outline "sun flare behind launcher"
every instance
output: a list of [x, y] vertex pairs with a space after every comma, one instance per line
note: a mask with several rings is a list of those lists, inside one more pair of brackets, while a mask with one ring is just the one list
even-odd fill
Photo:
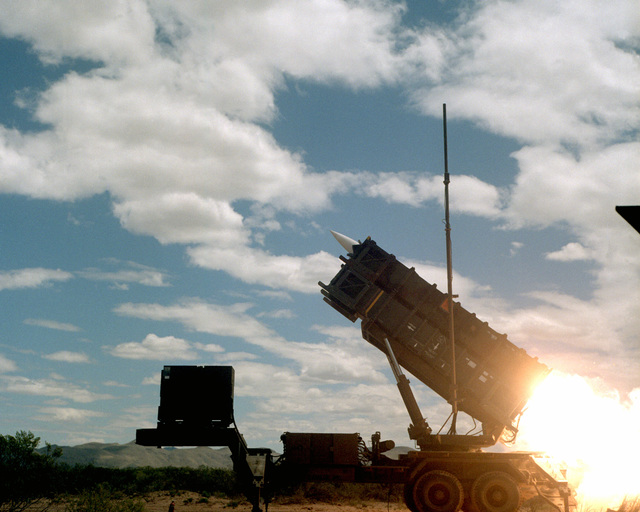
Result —
[[[447, 401], [451, 395], [451, 368], [447, 295], [420, 277], [413, 268], [408, 268], [369, 238], [361, 243], [334, 232], [337, 241], [348, 251], [348, 258], [340, 257], [344, 264], [328, 285], [319, 282], [325, 301], [352, 322], [360, 319], [363, 338], [389, 356], [389, 346], [393, 357], [400, 365]], [[418, 440], [421, 449], [466, 448], [472, 449], [495, 444], [503, 433], [517, 434], [515, 423], [536, 387], [549, 373], [549, 368], [510, 342], [505, 334], [499, 334], [458, 303], [454, 303], [456, 368], [459, 409], [482, 423], [482, 432], [475, 435], [431, 435], [419, 437], [415, 423], [412, 438]]]

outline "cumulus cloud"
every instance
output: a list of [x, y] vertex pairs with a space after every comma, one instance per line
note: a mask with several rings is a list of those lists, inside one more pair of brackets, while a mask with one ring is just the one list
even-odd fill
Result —
[[559, 261], [573, 261], [589, 259], [589, 253], [581, 244], [574, 242], [565, 245], [560, 250], [546, 254], [547, 259]]
[[63, 282], [72, 279], [73, 275], [71, 273], [57, 269], [33, 268], [24, 269], [0, 272], [0, 290], [30, 288], [36, 288], [49, 285], [55, 282]]
[[636, 54], [620, 42], [638, 36], [637, 15], [632, 2], [619, 0], [603, 4], [594, 0], [586, 3], [577, 1], [562, 2], [525, 0], [510, 2], [496, 0], [474, 4], [449, 39], [450, 44], [442, 46], [446, 58], [456, 64], [447, 68], [436, 88], [422, 90], [419, 98], [432, 113], [438, 112], [444, 95], [456, 115], [474, 119], [498, 133], [537, 143], [563, 141], [583, 147], [615, 139], [637, 123], [640, 107], [637, 100], [637, 84], [640, 68]]
[[[413, 206], [418, 206], [428, 202], [435, 201], [443, 204], [443, 178], [440, 174], [425, 177], [417, 173], [404, 172], [384, 173], [373, 173], [363, 172], [356, 175], [345, 175], [344, 183], [349, 183], [355, 190], [371, 198], [380, 198], [389, 203], [406, 204]], [[452, 189], [450, 208], [452, 212], [491, 218], [500, 217], [502, 204], [502, 193], [500, 189], [473, 176], [461, 175], [456, 175], [451, 177]]]
[[123, 202], [115, 205], [114, 210], [124, 227], [135, 233], [155, 236], [162, 243], [214, 243], [226, 246], [247, 243], [248, 234], [242, 224], [242, 216], [233, 210], [229, 203], [201, 196], [193, 192], [189, 193], [169, 193], [150, 199], [142, 199]]
[[0, 17], [0, 30], [10, 36], [23, 38], [31, 42], [41, 59], [48, 63], [57, 63], [67, 57], [88, 59], [105, 62], [125, 62], [138, 61], [152, 46], [154, 35], [154, 26], [148, 13], [144, 2], [136, 2], [104, 4], [92, 0], [81, 4], [65, 0], [48, 5], [46, 9], [37, 1], [28, 1], [16, 3], [9, 3], [3, 7], [3, 13]]
[[197, 358], [198, 354], [194, 351], [191, 343], [186, 340], [178, 338], [172, 336], [160, 337], [154, 334], [149, 334], [140, 342], [129, 342], [120, 344], [112, 348], [106, 348], [113, 356], [129, 359], [164, 360], [192, 360]]
[[217, 270], [223, 270], [242, 281], [252, 284], [258, 284], [278, 289], [284, 289], [306, 293], [316, 293], [318, 281], [335, 272], [336, 266], [336, 257], [323, 251], [303, 257], [285, 256], [278, 256], [266, 251], [244, 247], [228, 248], [206, 245], [202, 245], [187, 250], [192, 261], [201, 267]]
[[[405, 7], [382, 2], [351, 4], [335, 0], [330, 2], [311, 1], [293, 9], [284, 1], [252, 6], [251, 10], [232, 1], [204, 8], [196, 4], [131, 2], [129, 6], [101, 6], [91, 2], [81, 8], [66, 4], [42, 10], [27, 2], [2, 11], [0, 29], [8, 36], [26, 39], [44, 62], [53, 63], [68, 57], [92, 60], [95, 68], [85, 73], [72, 72], [47, 86], [32, 106], [36, 119], [50, 128], [32, 134], [0, 127], [1, 191], [43, 198], [73, 200], [109, 191], [114, 199], [113, 212], [128, 231], [156, 237], [162, 243], [202, 244], [192, 252], [193, 263], [221, 269], [249, 282], [300, 290], [306, 286], [282, 280], [283, 273], [310, 262], [251, 250], [251, 232], [232, 202], [247, 200], [294, 212], [316, 211], [329, 206], [331, 193], [344, 186], [349, 174], [309, 172], [300, 156], [282, 148], [261, 124], [275, 116], [274, 94], [284, 83], [284, 76], [340, 83], [356, 88], [396, 82], [403, 65], [394, 34]], [[253, 260], [268, 261], [258, 276], [233, 256], [225, 265], [212, 247], [226, 251], [238, 249]], [[113, 280], [121, 286], [140, 277], [123, 271], [114, 276], [89, 269], [83, 277]], [[163, 285], [162, 276], [149, 277], [146, 284]], [[345, 48], [349, 51], [325, 52], [326, 48]], [[73, 30], [60, 29], [72, 20]]]

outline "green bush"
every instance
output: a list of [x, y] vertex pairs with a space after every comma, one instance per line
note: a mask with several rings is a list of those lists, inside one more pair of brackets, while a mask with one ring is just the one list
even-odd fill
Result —
[[145, 508], [142, 501], [129, 498], [124, 498], [121, 493], [110, 490], [107, 486], [100, 485], [91, 491], [86, 491], [80, 495], [73, 498], [68, 502], [65, 508], [66, 512], [144, 512]]
[[55, 462], [62, 453], [60, 449], [52, 449], [51, 445], [47, 443], [47, 449], [44, 454], [40, 454], [35, 451], [41, 440], [31, 432], [19, 431], [15, 436], [7, 435], [0, 435], [0, 509], [10, 512], [20, 511], [45, 498], [51, 498], [56, 494], [58, 485], [58, 475]]

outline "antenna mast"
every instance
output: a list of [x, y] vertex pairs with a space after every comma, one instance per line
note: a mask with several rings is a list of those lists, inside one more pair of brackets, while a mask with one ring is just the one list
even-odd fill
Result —
[[451, 349], [451, 387], [452, 421], [449, 434], [456, 434], [456, 423], [458, 410], [457, 387], [455, 346], [454, 323], [454, 310], [452, 284], [453, 278], [452, 263], [451, 230], [449, 212], [449, 185], [450, 181], [448, 167], [447, 127], [446, 114], [446, 104], [443, 104], [443, 123], [444, 145], [444, 154], [445, 218], [446, 248], [448, 293], [447, 294], [447, 307], [449, 315], [449, 341]]

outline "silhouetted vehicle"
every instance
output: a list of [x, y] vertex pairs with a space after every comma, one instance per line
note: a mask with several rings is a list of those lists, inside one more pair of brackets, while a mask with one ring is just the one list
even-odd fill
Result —
[[[545, 458], [535, 453], [481, 451], [496, 444], [500, 438], [513, 438], [517, 433], [517, 421], [537, 385], [548, 375], [549, 369], [462, 307], [369, 239], [361, 243], [336, 235], [349, 252], [339, 272], [328, 285], [320, 283], [325, 301], [353, 322], [361, 320], [362, 338], [386, 354], [411, 420], [408, 432], [419, 448], [395, 459], [385, 455], [396, 443], [382, 440], [379, 432], [373, 433], [369, 447], [358, 433], [283, 433], [283, 454], [277, 457], [268, 449], [248, 449], [233, 420], [233, 367], [166, 366], [163, 371], [157, 429], [137, 430], [137, 444], [163, 446], [191, 445], [230, 446], [235, 469], [246, 484], [245, 490], [256, 512], [268, 504], [274, 489], [297, 480], [321, 480], [404, 484], [405, 503], [412, 512], [514, 512], [525, 499], [538, 496], [561, 512], [569, 512], [576, 504], [564, 475], [553, 468]], [[420, 411], [402, 367], [453, 405], [449, 429], [446, 434], [434, 433]], [[456, 433], [456, 418], [459, 411], [469, 414], [477, 428], [464, 434]], [[451, 303], [455, 335], [451, 331]]]

